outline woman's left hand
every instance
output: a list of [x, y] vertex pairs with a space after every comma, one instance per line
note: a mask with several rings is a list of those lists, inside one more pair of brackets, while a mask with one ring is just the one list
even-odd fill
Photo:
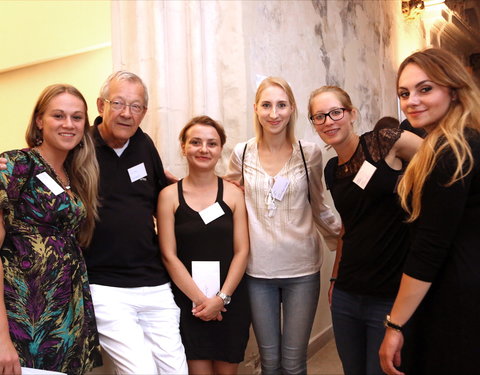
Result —
[[204, 301], [199, 305], [198, 305], [192, 309], [192, 314], [197, 317], [205, 321], [216, 320], [221, 321], [223, 318], [221, 313], [227, 311], [224, 306], [222, 299], [216, 296], [209, 298]]
[[401, 351], [404, 342], [404, 338], [402, 332], [397, 331], [393, 329], [387, 328], [384, 339], [382, 343], [379, 351], [380, 361], [382, 369], [386, 374], [391, 375], [404, 375], [404, 373], [399, 371], [394, 367], [400, 366], [401, 362]]

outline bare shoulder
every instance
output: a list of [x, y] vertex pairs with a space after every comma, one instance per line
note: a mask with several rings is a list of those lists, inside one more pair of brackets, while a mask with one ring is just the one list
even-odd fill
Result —
[[243, 199], [243, 191], [235, 184], [231, 182], [224, 180], [224, 194], [232, 197], [233, 198]]
[[177, 189], [178, 183], [174, 183], [174, 184], [169, 185], [160, 191], [159, 198], [158, 202], [164, 207], [168, 207], [168, 206], [176, 208], [179, 204], [178, 194], [178, 190]]

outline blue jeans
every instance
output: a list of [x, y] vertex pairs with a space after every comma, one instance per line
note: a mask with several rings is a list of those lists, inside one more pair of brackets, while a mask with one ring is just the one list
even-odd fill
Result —
[[334, 333], [338, 352], [342, 363], [345, 375], [371, 375], [384, 374], [380, 367], [379, 356], [379, 349], [385, 334], [385, 329], [383, 324], [385, 317], [391, 310], [394, 298], [383, 298], [354, 294], [346, 292], [337, 288], [334, 288], [331, 308]]
[[[320, 273], [300, 277], [290, 278], [264, 279], [246, 276], [250, 299], [253, 326], [261, 357], [262, 375], [279, 374], [307, 374], [306, 362], [308, 344], [318, 302], [320, 289]], [[283, 325], [280, 318], [283, 317]]]

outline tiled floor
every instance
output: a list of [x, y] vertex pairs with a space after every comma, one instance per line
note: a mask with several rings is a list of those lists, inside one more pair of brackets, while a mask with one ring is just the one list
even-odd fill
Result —
[[342, 367], [336, 348], [334, 340], [332, 339], [324, 346], [313, 356], [309, 359], [307, 364], [308, 370], [308, 375], [343, 375], [343, 371]]

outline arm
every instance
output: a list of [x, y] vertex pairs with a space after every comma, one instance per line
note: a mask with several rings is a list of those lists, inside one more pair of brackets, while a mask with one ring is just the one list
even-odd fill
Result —
[[[344, 233], [344, 227], [342, 224], [342, 226], [337, 244], [336, 254], [333, 268], [332, 273], [331, 279], [336, 279], [338, 274], [339, 264], [342, 256], [343, 242], [342, 238]], [[330, 281], [330, 285], [328, 293], [328, 300], [330, 307], [332, 303], [332, 299], [333, 289], [335, 284], [335, 280]]]
[[307, 164], [309, 168], [310, 190], [313, 219], [317, 228], [322, 235], [329, 249], [335, 249], [337, 245], [337, 242], [341, 227], [340, 221], [338, 220], [329, 206], [325, 204], [323, 180], [323, 175], [322, 154], [319, 146], [314, 144], [310, 155], [306, 154]]
[[406, 131], [401, 133], [399, 139], [395, 143], [390, 151], [385, 158], [385, 159], [389, 165], [393, 165], [391, 161], [394, 157], [405, 161], [410, 161], [413, 157], [421, 145], [424, 140], [413, 133]]
[[[0, 260], [0, 374], [12, 374], [16, 375], [21, 374], [20, 364], [18, 354], [10, 338], [8, 320], [4, 300], [4, 280], [3, 265]], [[5, 237], [5, 230], [3, 218], [3, 211], [0, 210], [0, 246], [2, 245]]]
[[242, 156], [245, 145], [245, 143], [238, 143], [234, 148], [231, 154], [230, 158], [227, 172], [225, 176], [223, 177], [225, 180], [235, 184], [235, 185], [239, 186], [242, 181]]
[[[162, 219], [157, 221], [160, 247], [163, 262], [171, 278], [178, 288], [192, 301], [198, 306], [205, 302], [207, 298], [201, 290], [197, 287], [190, 274], [178, 257], [177, 255], [174, 225], [175, 221], [174, 216], [175, 207], [178, 206], [178, 199], [176, 192], [176, 185], [170, 185], [162, 190], [159, 196], [157, 210], [157, 216]], [[208, 310], [202, 315], [202, 320], [212, 320], [217, 318], [221, 321], [221, 316], [220, 312], [223, 308], [223, 301], [217, 297], [213, 297], [216, 302], [215, 306], [210, 306]]]
[[[441, 270], [444, 266], [450, 252], [456, 250], [453, 245], [457, 240], [456, 235], [462, 222], [473, 173], [471, 173], [462, 180], [450, 186], [445, 186], [455, 167], [456, 163], [452, 161], [451, 155], [443, 154], [439, 159], [431, 175], [425, 183], [422, 198], [422, 210], [417, 222], [416, 234], [406, 261], [399, 291], [391, 312], [390, 318], [393, 323], [402, 326], [408, 321], [424, 298], [430, 288], [432, 281], [442, 277]], [[397, 375], [402, 374], [393, 367], [401, 364], [400, 352], [403, 345], [403, 333], [388, 328], [380, 350], [380, 357], [383, 370], [389, 374]]]
[[[421, 281], [404, 274], [401, 281], [400, 288], [398, 293], [390, 315], [391, 321], [396, 324], [402, 326], [409, 320], [425, 296], [431, 286], [431, 282]], [[381, 366], [384, 372], [390, 375], [399, 375], [403, 374], [394, 367], [401, 365], [401, 351], [403, 344], [403, 337], [402, 333], [391, 328], [387, 328], [384, 339], [379, 351]]]
[[[239, 283], [243, 277], [246, 269], [249, 251], [249, 244], [247, 216], [243, 195], [243, 193], [237, 188], [225, 182], [225, 201], [232, 208], [233, 216], [233, 223], [234, 227], [233, 234], [234, 255], [229, 268], [227, 276], [224, 283], [221, 288], [221, 292], [231, 296], [234, 292]], [[200, 311], [196, 316], [201, 317], [203, 313], [202, 309], [202, 305], [196, 307], [193, 311]], [[218, 296], [217, 299], [221, 300]]]

